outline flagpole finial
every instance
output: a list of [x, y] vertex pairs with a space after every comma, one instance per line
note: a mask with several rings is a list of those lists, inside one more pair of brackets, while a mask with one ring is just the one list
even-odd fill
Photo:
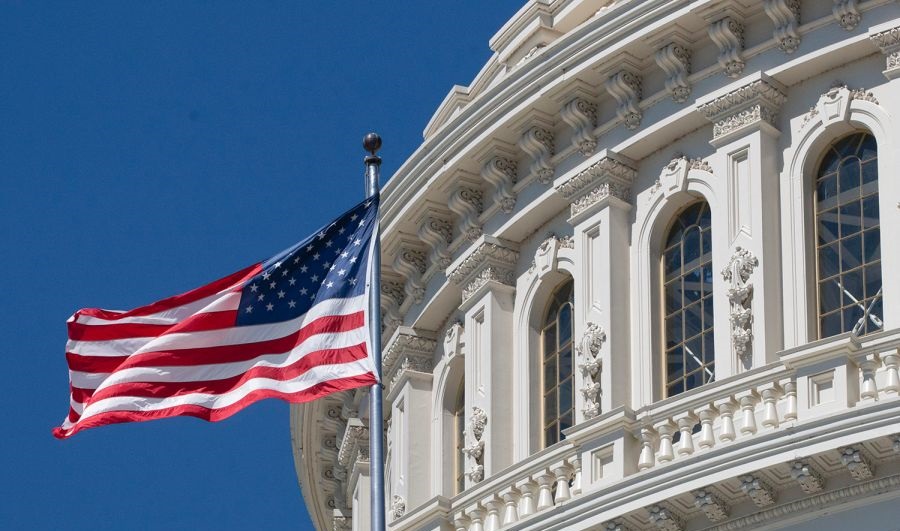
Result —
[[364, 149], [369, 152], [373, 155], [376, 155], [377, 151], [381, 148], [382, 143], [382, 139], [377, 133], [371, 132], [364, 137], [363, 144]]

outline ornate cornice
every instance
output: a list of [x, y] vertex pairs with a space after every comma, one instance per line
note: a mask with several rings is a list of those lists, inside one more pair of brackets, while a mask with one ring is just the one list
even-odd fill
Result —
[[832, 11], [834, 18], [845, 31], [853, 31], [859, 24], [861, 20], [861, 14], [858, 8], [858, 0], [834, 0], [834, 5]]
[[511, 286], [515, 284], [514, 270], [519, 258], [519, 253], [511, 243], [488, 236], [484, 236], [472, 249], [449, 273], [448, 277], [454, 284], [463, 286], [463, 301], [468, 300], [476, 291], [489, 282], [496, 282]]
[[617, 102], [617, 115], [627, 128], [633, 130], [640, 126], [643, 116], [639, 104], [642, 97], [642, 76], [634, 69], [630, 67], [624, 67], [608, 77], [604, 87]]
[[368, 441], [369, 431], [367, 426], [358, 418], [352, 418], [348, 420], [339, 448], [337, 459], [339, 464], [346, 468], [352, 465], [354, 461], [369, 461]]
[[482, 227], [479, 218], [484, 209], [483, 192], [477, 184], [467, 180], [459, 183], [451, 192], [448, 201], [448, 208], [459, 217], [460, 232], [470, 241], [475, 241], [482, 235]]
[[886, 69], [883, 73], [890, 79], [900, 76], [900, 27], [893, 27], [870, 34], [870, 39], [881, 51], [886, 57]]
[[698, 106], [698, 110], [708, 119], [714, 123], [713, 142], [719, 141], [745, 128], [766, 124], [775, 130], [779, 110], [787, 98], [783, 85], [763, 74], [759, 74], [758, 78], [721, 96], [715, 98]]
[[436, 339], [422, 335], [412, 328], [400, 327], [394, 334], [385, 348], [382, 364], [384, 369], [385, 381], [389, 382], [387, 386], [387, 394], [391, 393], [395, 385], [407, 371], [412, 371], [426, 374], [430, 374], [433, 369], [433, 358], [437, 345]]
[[518, 145], [524, 151], [531, 157], [532, 161], [529, 168], [529, 173], [537, 178], [537, 180], [543, 184], [549, 184], [553, 181], [554, 169], [552, 158], [555, 153], [555, 142], [553, 133], [550, 129], [539, 125], [535, 125], [526, 130], [523, 134]]
[[418, 220], [418, 227], [417, 236], [430, 247], [430, 252], [429, 257], [431, 262], [437, 264], [440, 269], [446, 269], [452, 262], [452, 256], [449, 247], [453, 240], [453, 226], [449, 213], [445, 214], [429, 210], [427, 213]]
[[673, 101], [677, 103], [684, 103], [689, 99], [691, 92], [691, 86], [688, 80], [691, 70], [691, 58], [692, 54], [690, 48], [678, 42], [672, 42], [656, 51], [655, 60], [657, 64], [666, 74], [666, 87], [670, 94]]
[[597, 105], [578, 95], [566, 103], [560, 111], [560, 118], [573, 129], [572, 141], [577, 150], [584, 156], [590, 156], [597, 147], [597, 140], [593, 133], [593, 131], [597, 124]]
[[800, 0], [765, 0], [764, 7], [766, 13], [775, 25], [774, 36], [775, 40], [779, 43], [779, 48], [789, 54], [797, 50], [800, 44], [801, 38], [798, 29], [800, 22]]
[[556, 186], [556, 191], [571, 203], [571, 215], [574, 217], [599, 201], [610, 196], [614, 196], [626, 202], [630, 200], [632, 182], [636, 175], [636, 170], [632, 167], [632, 162], [608, 150], [598, 161], [560, 185]]
[[708, 29], [710, 37], [719, 49], [718, 61], [727, 76], [733, 78], [738, 78], [742, 75], [745, 65], [742, 54], [744, 47], [744, 26], [735, 16], [727, 16], [712, 23]]

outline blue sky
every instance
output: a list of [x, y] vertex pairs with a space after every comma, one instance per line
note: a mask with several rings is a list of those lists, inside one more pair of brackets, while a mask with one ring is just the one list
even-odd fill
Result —
[[7, 275], [2, 342], [5, 425], [1, 436], [0, 529], [311, 529], [293, 468], [286, 403], [264, 401], [223, 422], [212, 424], [189, 418], [98, 428], [59, 442], [49, 432], [67, 412], [67, 374], [64, 357], [65, 319], [79, 307], [131, 308], [190, 289], [277, 253], [358, 201], [363, 193], [361, 137], [371, 129], [383, 135], [383, 175], [389, 176], [421, 142], [421, 131], [453, 83], [467, 85], [491, 54], [486, 42], [524, 2], [515, 0], [432, 2], [138, 2], [134, 1], [50, 2], [0, 0], [0, 242]]

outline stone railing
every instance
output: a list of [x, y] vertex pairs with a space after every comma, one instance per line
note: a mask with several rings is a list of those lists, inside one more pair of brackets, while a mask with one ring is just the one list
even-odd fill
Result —
[[641, 471], [689, 457], [712, 448], [783, 428], [795, 422], [836, 413], [871, 402], [896, 397], [900, 394], [900, 333], [892, 332], [867, 338], [856, 338], [851, 334], [816, 342], [780, 353], [780, 362], [732, 377], [657, 403], [635, 412], [641, 428], [636, 435], [642, 443], [637, 465]]
[[457, 531], [497, 531], [563, 504], [581, 494], [581, 464], [576, 447], [564, 441], [532, 457], [525, 466], [517, 466], [504, 471], [468, 490], [452, 501], [451, 526]]

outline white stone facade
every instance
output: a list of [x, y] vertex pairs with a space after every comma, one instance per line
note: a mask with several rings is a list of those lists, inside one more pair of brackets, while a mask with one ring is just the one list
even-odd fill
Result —
[[[885, 232], [881, 252], [882, 331], [819, 338], [813, 180], [826, 149], [848, 133], [866, 132], [876, 139], [880, 226], [900, 227], [900, 135], [900, 2], [892, 0], [531, 0], [490, 41], [495, 54], [469, 87], [453, 89], [427, 126], [424, 141], [382, 191], [385, 418], [388, 521], [390, 530], [583, 530], [806, 529], [843, 529], [850, 521], [865, 529], [892, 529], [900, 525], [900, 275], [900, 247]], [[362, 390], [291, 407], [291, 423], [296, 465], [307, 508], [319, 530], [368, 529], [368, 472], [366, 392]], [[711, 211], [715, 381], [667, 398], [665, 383], [661, 248], [675, 215], [700, 198]], [[542, 434], [541, 319], [555, 288], [568, 277], [574, 281], [575, 420], [562, 441], [546, 446]], [[455, 407], [461, 382], [464, 390], [463, 418]]]

